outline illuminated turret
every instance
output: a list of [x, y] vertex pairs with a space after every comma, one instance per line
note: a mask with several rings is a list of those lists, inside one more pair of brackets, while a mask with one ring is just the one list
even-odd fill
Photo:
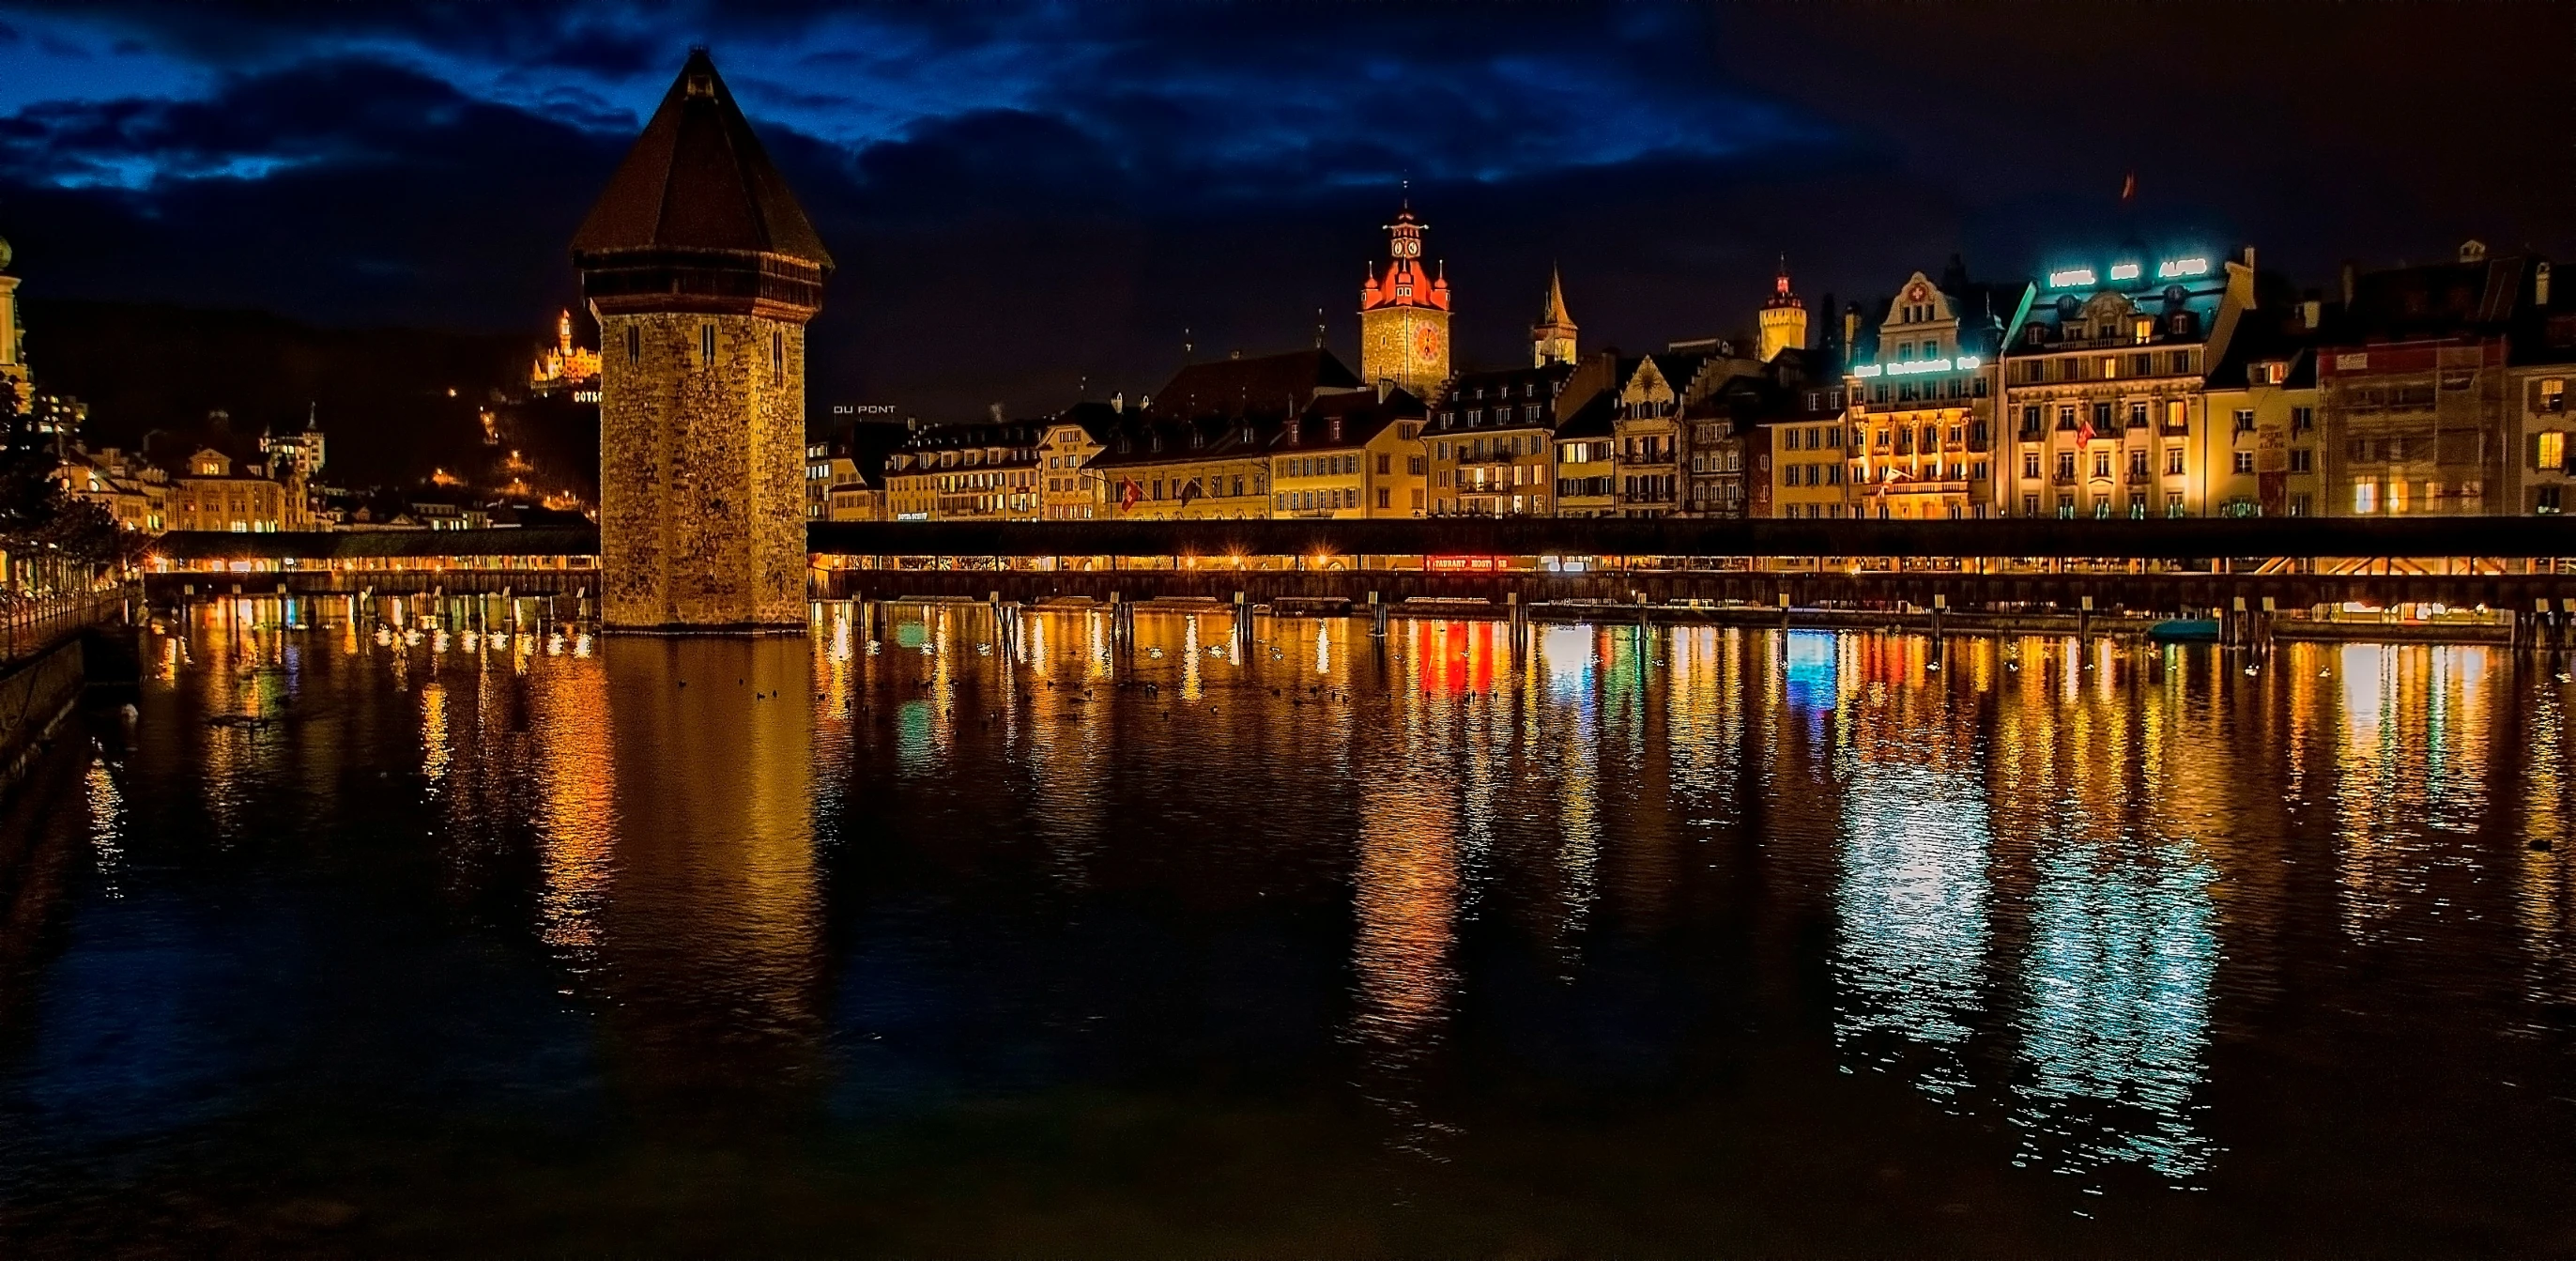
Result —
[[1806, 344], [1807, 315], [1802, 300], [1791, 291], [1789, 276], [1783, 259], [1775, 281], [1775, 288], [1758, 315], [1760, 341], [1759, 358], [1767, 363], [1785, 349], [1803, 349]]

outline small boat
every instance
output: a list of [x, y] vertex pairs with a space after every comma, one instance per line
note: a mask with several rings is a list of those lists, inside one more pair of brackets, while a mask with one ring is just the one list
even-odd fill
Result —
[[2215, 619], [2171, 619], [2155, 623], [2146, 632], [2150, 641], [2161, 643], [2214, 643], [2220, 639], [2220, 622]]

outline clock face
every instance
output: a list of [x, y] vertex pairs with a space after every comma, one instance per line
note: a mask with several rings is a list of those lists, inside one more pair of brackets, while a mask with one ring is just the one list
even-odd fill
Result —
[[1442, 344], [1441, 331], [1435, 326], [1425, 325], [1417, 328], [1415, 342], [1415, 353], [1417, 358], [1426, 362], [1436, 361], [1440, 356]]

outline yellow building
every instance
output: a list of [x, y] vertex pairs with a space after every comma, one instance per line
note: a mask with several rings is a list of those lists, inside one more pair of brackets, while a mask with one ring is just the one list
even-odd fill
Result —
[[1049, 520], [1094, 520], [1108, 498], [1095, 473], [1085, 468], [1115, 433], [1125, 411], [1123, 395], [1107, 404], [1088, 402], [1075, 405], [1048, 425], [1039, 447], [1043, 464], [1043, 518]]
[[1831, 519], [1858, 514], [1846, 500], [1846, 431], [1842, 419], [1831, 417], [1821, 419], [1763, 424], [1774, 478], [1770, 499], [1772, 516], [1782, 519]]
[[235, 472], [235, 460], [219, 450], [207, 446], [190, 455], [185, 472], [171, 479], [168, 520], [170, 529], [240, 532], [300, 531], [312, 528], [302, 481], [290, 471], [287, 482], [272, 480], [261, 471]]
[[2211, 423], [2205, 496], [2209, 516], [2309, 516], [2325, 514], [2318, 420], [2319, 400], [2314, 327], [2274, 319], [2256, 320], [2273, 312], [2248, 313], [2206, 385], [2206, 404]]
[[1984, 518], [1994, 505], [1994, 438], [1999, 348], [2007, 329], [2024, 316], [2033, 291], [2028, 284], [1988, 285], [1969, 281], [1956, 264], [1939, 284], [1918, 270], [1900, 287], [1874, 330], [1866, 330], [1845, 376], [1849, 426], [1847, 499], [1852, 515], [1883, 519], [1915, 520]]
[[886, 461], [884, 494], [889, 517], [899, 521], [950, 520], [1040, 520], [1043, 480], [1040, 453], [1041, 427], [1026, 423], [1003, 423], [919, 427]]
[[1595, 390], [1551, 436], [1556, 499], [1552, 516], [1587, 517], [1615, 515], [1618, 504], [1614, 430], [1621, 399], [1615, 390]]
[[1318, 395], [1303, 413], [1280, 426], [1270, 444], [1271, 513], [1276, 518], [1407, 519], [1427, 515], [1424, 409], [1421, 401], [1399, 388], [1382, 393], [1366, 390]]
[[574, 346], [570, 314], [567, 309], [559, 314], [556, 344], [532, 362], [530, 381], [532, 392], [542, 394], [570, 391], [577, 402], [597, 403], [602, 364], [599, 351]]
[[1270, 447], [1276, 423], [1256, 417], [1205, 417], [1195, 420], [1157, 419], [1139, 416], [1127, 422], [1081, 469], [1086, 483], [1097, 495], [1094, 520], [1261, 519], [1270, 515]]
[[94, 453], [76, 450], [65, 457], [57, 473], [57, 480], [71, 496], [101, 505], [123, 530], [155, 534], [169, 528], [169, 501], [171, 486], [166, 472], [117, 448], [106, 448]]
[[1433, 414], [1428, 435], [1428, 490], [1433, 515], [1505, 516], [1554, 514], [1557, 486], [1555, 434], [1571, 406], [1579, 404], [1568, 388], [1580, 372], [1575, 364], [1552, 362], [1533, 367], [1461, 374], [1450, 383]]

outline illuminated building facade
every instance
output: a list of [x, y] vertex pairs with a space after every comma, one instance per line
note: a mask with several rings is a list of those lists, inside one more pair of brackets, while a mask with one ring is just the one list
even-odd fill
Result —
[[2576, 301], [2552, 292], [2549, 263], [2541, 262], [2536, 267], [2534, 303], [2544, 315], [2541, 336], [2513, 368], [2507, 391], [2518, 404], [2518, 436], [2510, 503], [2523, 514], [2560, 515], [2576, 509], [2576, 414], [2571, 414], [2569, 392], [2576, 379]]
[[1701, 385], [1681, 404], [1680, 421], [1681, 515], [1739, 520], [1751, 515], [1752, 485], [1748, 460], [1756, 433], [1767, 419], [1810, 416], [1831, 395], [1839, 396], [1839, 385], [1824, 390], [1809, 384], [1809, 362], [1817, 353], [1800, 347], [1785, 347], [1763, 360], [1719, 355], [1701, 370]]
[[1665, 353], [1621, 361], [1617, 390], [1618, 406], [1612, 423], [1617, 495], [1614, 516], [1657, 517], [1680, 512], [1683, 479], [1681, 475], [1682, 411], [1685, 403], [1702, 395], [1704, 374], [1727, 355], [1723, 344], [1715, 341], [1675, 342]]
[[1550, 360], [1528, 368], [1463, 373], [1455, 377], [1433, 411], [1427, 445], [1428, 490], [1432, 515], [1552, 515], [1556, 510], [1556, 434], [1563, 420], [1606, 383], [1607, 359], [1581, 366]]
[[2323, 513], [2316, 347], [2318, 304], [2308, 303], [2285, 313], [2260, 309], [2245, 314], [2224, 355], [2210, 371], [2205, 400], [2214, 433], [2225, 433], [2209, 465], [2204, 496], [2209, 516], [2311, 516]]
[[2512, 364], [2544, 331], [2540, 260], [2527, 255], [2490, 256], [2483, 243], [2469, 241], [2453, 262], [2388, 270], [2351, 277], [2341, 319], [2318, 358], [2326, 515], [2383, 516], [2498, 514], [2520, 508], [2509, 482], [2523, 408], [2509, 386]]
[[1900, 286], [1874, 327], [1859, 327], [1843, 383], [1850, 421], [1845, 454], [1849, 515], [1883, 519], [1919, 520], [1983, 518], [1995, 501], [1994, 440], [1998, 349], [2011, 322], [2025, 315], [2031, 291], [2027, 284], [1989, 285], [1971, 281], [1955, 257], [1939, 282], [1918, 270]]
[[1048, 520], [1094, 520], [1107, 498], [1084, 466], [1103, 449], [1125, 412], [1123, 395], [1106, 404], [1091, 402], [1078, 403], [1048, 425], [1039, 447], [1044, 464], [1042, 518]]
[[1444, 272], [1436, 277], [1422, 261], [1422, 235], [1426, 229], [1406, 202], [1386, 229], [1389, 234], [1389, 260], [1382, 270], [1373, 268], [1363, 286], [1360, 306], [1361, 376], [1371, 383], [1389, 381], [1420, 398], [1433, 398], [1450, 375], [1451, 350], [1450, 335], [1451, 296]]
[[1420, 400], [1398, 387], [1322, 394], [1302, 413], [1279, 426], [1270, 443], [1270, 514], [1277, 519], [1403, 519], [1426, 515], [1426, 465], [1423, 432], [1427, 412]]
[[301, 431], [280, 434], [264, 430], [258, 442], [259, 452], [271, 469], [281, 472], [290, 469], [309, 484], [323, 468], [327, 457], [327, 438], [318, 423], [318, 409], [308, 409], [307, 423]]
[[2130, 517], [2207, 515], [2208, 470], [2231, 464], [2236, 436], [2212, 432], [2204, 389], [2211, 364], [2222, 357], [2239, 318], [2253, 305], [2252, 251], [2243, 263], [2196, 254], [2157, 257], [2127, 249], [2100, 263], [2071, 263], [2049, 272], [2004, 345], [1993, 481], [1996, 511], [2016, 516]]
[[1273, 515], [1271, 495], [1272, 441], [1282, 423], [1268, 416], [1248, 415], [1210, 415], [1188, 420], [1139, 416], [1121, 428], [1085, 466], [1082, 473], [1099, 496], [1098, 520], [1263, 519]]
[[884, 468], [886, 506], [893, 521], [1041, 520], [1043, 503], [1042, 424], [1027, 422], [999, 422], [990, 424], [923, 426], [912, 430], [901, 446], [886, 457]]
[[532, 363], [530, 382], [532, 392], [540, 395], [568, 391], [577, 402], [594, 403], [599, 402], [600, 355], [598, 351], [574, 346], [571, 315], [568, 310], [559, 313], [556, 344]]
[[171, 483], [166, 472], [137, 455], [113, 447], [93, 452], [75, 449], [65, 456], [55, 478], [70, 495], [104, 507], [122, 530], [157, 533], [170, 528]]
[[312, 529], [302, 478], [290, 468], [284, 470], [282, 479], [271, 479], [260, 466], [250, 465], [237, 472], [234, 458], [220, 450], [204, 446], [191, 455], [183, 472], [171, 478], [167, 500], [169, 529], [261, 533]]
[[819, 310], [831, 256], [760, 145], [704, 50], [695, 50], [576, 234], [571, 248], [587, 302], [602, 327], [600, 515], [603, 625], [614, 631], [804, 625], [807, 582], [804, 365], [806, 324]]
[[1835, 519], [1857, 509], [1847, 496], [1846, 429], [1839, 413], [1768, 420], [1761, 427], [1766, 434], [1765, 451], [1777, 481], [1771, 492], [1770, 515], [1783, 519]]
[[[1615, 439], [1616, 421], [1620, 404], [1617, 390], [1601, 389], [1590, 392], [1552, 436], [1557, 503], [1552, 516], [1587, 517], [1614, 515], [1619, 507]], [[1595, 355], [1608, 371], [1615, 371], [1620, 362], [1614, 355]]]

